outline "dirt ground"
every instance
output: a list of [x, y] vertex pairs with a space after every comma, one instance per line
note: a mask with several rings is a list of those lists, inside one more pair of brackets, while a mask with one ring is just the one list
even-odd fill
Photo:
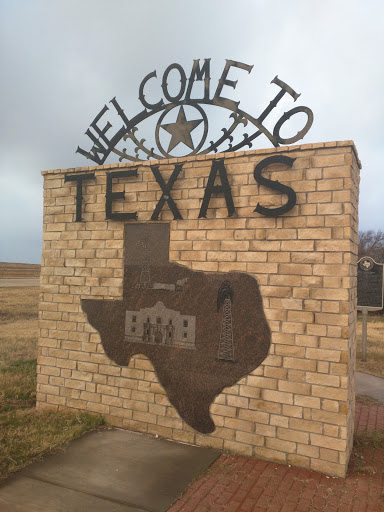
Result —
[[357, 327], [357, 345], [356, 366], [358, 371], [367, 373], [384, 378], [384, 315], [380, 315], [368, 314], [367, 333], [367, 362], [361, 362], [362, 348], [362, 322], [361, 317], [358, 318]]

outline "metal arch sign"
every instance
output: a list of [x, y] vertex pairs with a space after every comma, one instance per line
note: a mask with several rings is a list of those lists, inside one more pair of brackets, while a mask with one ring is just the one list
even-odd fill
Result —
[[[155, 103], [150, 103], [146, 98], [146, 86], [151, 81], [157, 79], [156, 71], [149, 73], [142, 81], [139, 87], [139, 100], [145, 108], [131, 119], [127, 117], [117, 100], [113, 98], [110, 102], [124, 124], [111, 136], [111, 122], [101, 121], [109, 109], [106, 104], [97, 115], [85, 133], [92, 140], [92, 148], [88, 151], [78, 147], [77, 152], [101, 166], [112, 152], [118, 155], [120, 160], [139, 161], [153, 159], [174, 158], [171, 152], [181, 144], [186, 148], [186, 154], [177, 156], [190, 156], [220, 151], [225, 152], [239, 150], [245, 146], [252, 147], [252, 141], [261, 135], [266, 136], [275, 147], [284, 144], [291, 144], [303, 138], [313, 124], [313, 113], [308, 107], [302, 106], [295, 107], [284, 113], [276, 123], [272, 132], [262, 124], [287, 92], [296, 101], [300, 95], [287, 84], [276, 76], [271, 82], [281, 89], [257, 118], [240, 109], [239, 103], [223, 96], [224, 87], [236, 88], [237, 82], [227, 78], [233, 67], [250, 72], [254, 66], [231, 60], [227, 60], [213, 96], [211, 97], [210, 59], [205, 59], [201, 67], [199, 59], [193, 61], [192, 67], [188, 80], [184, 69], [180, 64], [174, 63], [167, 67], [162, 77], [161, 86], [163, 97]], [[216, 106], [229, 110], [230, 126], [221, 130], [223, 134], [207, 144], [208, 128], [208, 119], [202, 105]], [[138, 125], [153, 115], [160, 114], [155, 129], [156, 151], [154, 147], [148, 148], [145, 144], [145, 139], [137, 136]], [[305, 125], [293, 136], [284, 139], [280, 134], [282, 126], [293, 116], [303, 112], [307, 117]], [[177, 72], [180, 77], [180, 85], [176, 95], [170, 93], [168, 79], [171, 72]], [[197, 81], [204, 81], [204, 93], [202, 98], [192, 98], [193, 85]], [[121, 151], [115, 147], [122, 140], [131, 140], [134, 146], [130, 155], [124, 147]], [[234, 143], [234, 136], [239, 137], [235, 131], [241, 124], [243, 128], [249, 126], [253, 131], [250, 135], [244, 132], [241, 139]], [[191, 134], [199, 125], [203, 127], [201, 138], [195, 146]], [[159, 137], [163, 130], [172, 136], [167, 147], [165, 149]], [[194, 119], [187, 119], [184, 106], [193, 107], [196, 111]], [[166, 116], [174, 109], [178, 109], [176, 122], [167, 122]], [[227, 148], [222, 147], [223, 143], [229, 143]]]

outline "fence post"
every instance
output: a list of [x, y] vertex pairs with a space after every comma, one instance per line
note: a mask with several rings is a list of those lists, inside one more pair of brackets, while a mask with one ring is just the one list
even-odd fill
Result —
[[366, 363], [367, 357], [367, 324], [368, 308], [364, 307], [366, 308], [362, 308], [362, 357], [362, 361]]

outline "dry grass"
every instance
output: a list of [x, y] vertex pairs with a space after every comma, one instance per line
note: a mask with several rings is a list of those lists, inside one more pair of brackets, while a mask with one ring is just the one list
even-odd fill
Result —
[[368, 314], [367, 333], [367, 362], [361, 362], [362, 348], [362, 321], [359, 317], [357, 324], [357, 352], [356, 359], [358, 371], [367, 373], [381, 377], [384, 377], [384, 317], [370, 314]]
[[36, 370], [36, 359], [38, 328], [37, 322], [39, 288], [0, 288], [0, 480], [13, 472], [45, 454], [53, 452], [67, 442], [103, 424], [101, 416], [84, 413], [41, 411], [35, 410]]
[[10, 263], [0, 262], [0, 278], [38, 278], [40, 275], [41, 266], [37, 264], [28, 264]]
[[372, 406], [376, 405], [377, 406], [382, 406], [383, 404], [384, 403], [371, 397], [367, 395], [365, 395], [355, 394], [356, 402], [365, 405]]
[[38, 310], [39, 290], [37, 286], [33, 288], [0, 288], [0, 368], [6, 367], [11, 363], [15, 361], [28, 361], [36, 358], [38, 330]]
[[76, 413], [66, 412], [38, 411], [34, 409], [26, 409], [24, 410], [16, 410], [0, 414], [0, 480], [8, 476], [13, 472], [49, 453], [53, 453], [64, 444], [80, 436], [86, 432], [97, 428], [103, 423], [100, 416], [80, 412]]

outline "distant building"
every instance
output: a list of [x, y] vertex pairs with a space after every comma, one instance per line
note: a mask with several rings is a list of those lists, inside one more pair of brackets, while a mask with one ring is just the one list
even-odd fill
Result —
[[196, 317], [188, 315], [181, 315], [180, 312], [166, 308], [162, 301], [158, 301], [154, 307], [150, 308], [142, 308], [138, 311], [126, 311], [125, 330], [125, 341], [138, 343], [155, 344], [180, 348], [191, 349], [195, 349], [195, 337]]

